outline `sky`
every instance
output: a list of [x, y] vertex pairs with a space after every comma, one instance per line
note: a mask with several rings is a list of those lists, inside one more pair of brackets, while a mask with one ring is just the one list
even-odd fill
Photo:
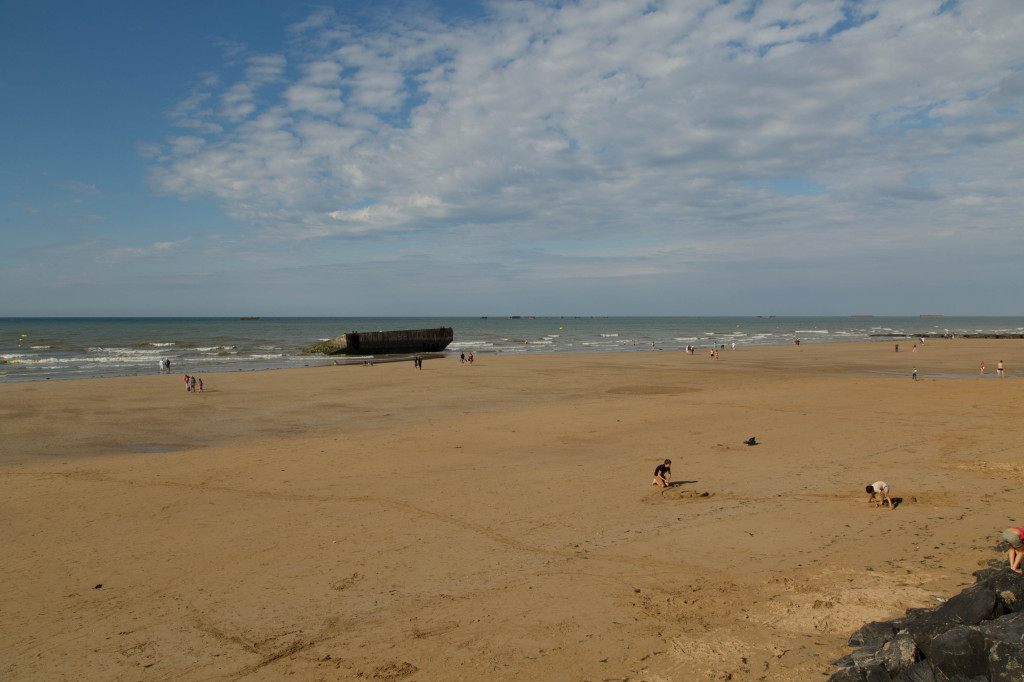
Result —
[[1018, 0], [421, 0], [298, 2], [289, 0], [131, 1], [0, 0], [0, 316], [919, 315], [1023, 315], [1024, 305], [1024, 4]]

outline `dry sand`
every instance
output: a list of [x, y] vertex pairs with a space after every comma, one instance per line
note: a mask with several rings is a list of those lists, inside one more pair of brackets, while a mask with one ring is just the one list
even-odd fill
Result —
[[[726, 350], [718, 362], [677, 352], [479, 358], [473, 367], [454, 359], [428, 360], [419, 372], [408, 363], [206, 375], [206, 393], [186, 394], [180, 375], [0, 384], [0, 499], [4, 551], [0, 619], [0, 680], [338, 679], [405, 680], [814, 680], [831, 673], [850, 633], [866, 621], [889, 618], [958, 591], [995, 552], [999, 530], [1022, 519], [1022, 373], [995, 379], [996, 360], [1024, 368], [1024, 341], [931, 340], [917, 353], [892, 351], [892, 344], [830, 344]], [[865, 504], [864, 484], [886, 479], [900, 503], [894, 512]], [[650, 486], [654, 466], [669, 456], [677, 485], [665, 491]], [[990, 376], [976, 376], [983, 359]]]

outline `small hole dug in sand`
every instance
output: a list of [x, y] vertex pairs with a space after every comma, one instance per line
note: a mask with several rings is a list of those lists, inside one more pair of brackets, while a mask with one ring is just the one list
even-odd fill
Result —
[[696, 500], [707, 499], [714, 496], [712, 492], [689, 489], [671, 487], [669, 488], [662, 488], [654, 492], [644, 500], [652, 504], [656, 503], [678, 501], [692, 501]]

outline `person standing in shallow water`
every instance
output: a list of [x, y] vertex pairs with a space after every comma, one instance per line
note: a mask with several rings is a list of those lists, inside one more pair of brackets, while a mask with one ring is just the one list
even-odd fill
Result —
[[1002, 360], [999, 360], [998, 364], [997, 365], [997, 377], [1002, 378], [1004, 377], [1004, 364]]

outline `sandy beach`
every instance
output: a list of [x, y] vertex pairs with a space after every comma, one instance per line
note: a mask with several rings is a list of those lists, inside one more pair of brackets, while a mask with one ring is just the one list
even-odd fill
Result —
[[[205, 393], [187, 394], [180, 375], [0, 384], [0, 512], [4, 521], [4, 586], [0, 599], [0, 680], [342, 679], [393, 680], [815, 680], [830, 674], [852, 631], [867, 621], [887, 619], [957, 592], [993, 557], [1001, 529], [1024, 521], [1021, 428], [1024, 406], [1024, 342], [1017, 340], [930, 340], [916, 352], [886, 342], [727, 349], [713, 362], [706, 351], [478, 357], [472, 367], [453, 359], [427, 359], [420, 371], [405, 363], [204, 375]], [[865, 484], [886, 480], [899, 504], [893, 512], [866, 504]], [[650, 486], [654, 466], [671, 457], [674, 485], [666, 491]], [[1008, 379], [994, 377], [998, 360], [1006, 362]]]

